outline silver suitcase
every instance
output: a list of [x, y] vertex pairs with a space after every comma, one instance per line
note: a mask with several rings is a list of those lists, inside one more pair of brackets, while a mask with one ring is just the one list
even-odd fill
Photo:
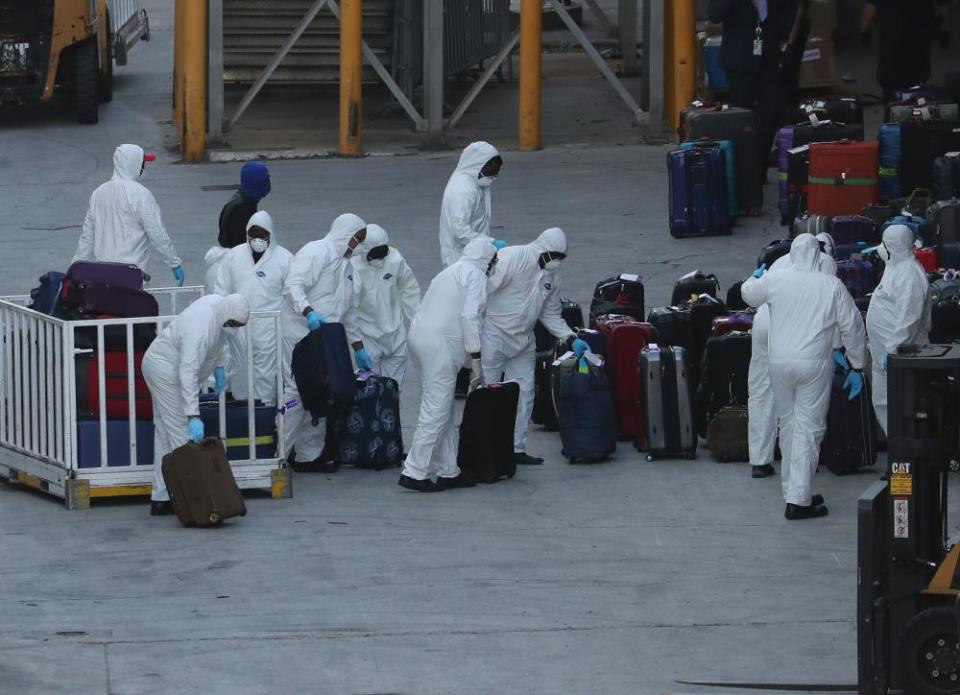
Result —
[[652, 345], [640, 354], [640, 373], [645, 376], [645, 397], [647, 445], [647, 460], [652, 461], [657, 458], [676, 457], [696, 458], [697, 438], [695, 430], [684, 347], [660, 347]]

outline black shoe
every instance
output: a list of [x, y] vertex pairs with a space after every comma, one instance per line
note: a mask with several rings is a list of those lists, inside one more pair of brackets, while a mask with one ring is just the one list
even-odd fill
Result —
[[407, 489], [419, 492], [436, 492], [441, 491], [444, 489], [430, 480], [417, 480], [405, 475], [401, 475], [398, 481], [398, 485]]
[[165, 516], [174, 514], [174, 510], [171, 501], [151, 501], [150, 516]]
[[525, 452], [516, 452], [514, 455], [514, 462], [518, 465], [541, 465], [545, 462], [543, 458], [535, 457], [529, 455]]
[[752, 466], [752, 471], [751, 476], [756, 479], [763, 478], [775, 475], [776, 471], [772, 464], [765, 464], [760, 466]]
[[442, 490], [473, 487], [477, 485], [476, 481], [472, 478], [461, 472], [459, 476], [452, 478], [439, 477], [437, 481], [437, 486]]
[[331, 461], [326, 463], [319, 458], [309, 462], [295, 462], [290, 466], [296, 473], [336, 473], [339, 468], [338, 463]]
[[819, 505], [802, 506], [787, 503], [785, 510], [785, 518], [789, 520], [798, 520], [823, 517], [828, 514], [827, 506]]
[[824, 499], [822, 495], [818, 494], [813, 494], [811, 500], [811, 506], [819, 506], [824, 504]]

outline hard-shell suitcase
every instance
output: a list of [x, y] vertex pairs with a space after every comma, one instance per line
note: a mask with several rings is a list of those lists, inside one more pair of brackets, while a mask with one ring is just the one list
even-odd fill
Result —
[[[77, 422], [77, 460], [79, 469], [98, 468], [101, 464], [100, 420], [86, 420]], [[131, 444], [130, 431], [130, 423], [126, 418], [106, 421], [107, 435], [107, 467], [125, 467], [130, 465]], [[153, 466], [154, 438], [154, 423], [150, 420], [136, 422], [136, 455], [135, 466]]]
[[927, 273], [932, 272], [937, 270], [940, 266], [940, 262], [937, 248], [917, 248], [914, 252], [916, 258]]
[[141, 290], [131, 290], [121, 287], [115, 287], [104, 284], [91, 282], [92, 283], [77, 283], [70, 292], [70, 300], [64, 302], [64, 314], [79, 318], [90, 318], [111, 317], [126, 318], [159, 316], [158, 302], [154, 296]]
[[[126, 421], [129, 417], [128, 354], [124, 351], [104, 351], [104, 381], [106, 418], [119, 419]], [[80, 354], [75, 359], [75, 374], [77, 390], [77, 417], [83, 419], [99, 419], [101, 413], [99, 379], [99, 361], [95, 352]], [[135, 420], [153, 420], [153, 408], [151, 394], [142, 374], [142, 361], [145, 353], [137, 350], [134, 354], [134, 396]]]
[[960, 242], [960, 199], [954, 199], [938, 201], [929, 208], [927, 216], [938, 244], [954, 244]]
[[[604, 335], [595, 329], [582, 328], [577, 330], [577, 337], [587, 342], [590, 351], [597, 355], [606, 356], [607, 352], [606, 340]], [[566, 352], [565, 346], [557, 346], [558, 354]]]
[[592, 462], [605, 460], [615, 451], [618, 431], [613, 392], [604, 368], [570, 356], [555, 362], [554, 369], [559, 405], [559, 427], [562, 446], [562, 455], [572, 463], [579, 461]]
[[678, 346], [688, 350], [694, 344], [694, 335], [692, 315], [689, 305], [681, 306], [660, 307], [652, 309], [648, 315], [647, 322], [654, 326], [659, 337], [659, 346]]
[[752, 330], [754, 311], [742, 310], [729, 313], [724, 316], [719, 316], [713, 319], [710, 336], [717, 337], [736, 332], [748, 332]]
[[920, 103], [912, 101], [889, 104], [887, 108], [887, 120], [893, 123], [899, 123], [911, 120], [925, 121], [930, 120], [956, 120], [960, 114], [960, 110], [957, 103], [938, 103], [930, 102]]
[[723, 151], [726, 168], [725, 174], [727, 195], [727, 211], [731, 224], [739, 213], [739, 203], [737, 191], [735, 148], [731, 140], [708, 141], [684, 142], [680, 144], [680, 149], [693, 149], [697, 147], [712, 146], [718, 147]]
[[[581, 306], [577, 303], [565, 297], [560, 297], [561, 309], [561, 317], [572, 331], [584, 326], [583, 312]], [[541, 351], [552, 350], [556, 342], [556, 338], [538, 321], [534, 329], [536, 345], [536, 351]]]
[[886, 222], [881, 228], [881, 233], [891, 226], [896, 225], [904, 225], [909, 227], [913, 232], [916, 240], [919, 240], [923, 246], [932, 246], [939, 243], [939, 239], [936, 234], [936, 228], [924, 217], [920, 217], [912, 215], [897, 215]]
[[899, 167], [901, 155], [901, 129], [899, 123], [887, 123], [880, 126], [878, 137], [879, 151], [881, 197], [886, 200], [891, 200], [901, 196], [901, 191], [899, 179]]
[[695, 414], [698, 432], [702, 437], [706, 437], [708, 424], [722, 407], [729, 405], [747, 406], [748, 392], [748, 374], [752, 348], [750, 333], [737, 332], [717, 337], [711, 337], [706, 344], [702, 363], [700, 384], [696, 392], [695, 405]]
[[901, 158], [899, 172], [902, 191], [911, 191], [918, 188], [933, 190], [934, 185], [934, 159], [949, 152], [960, 150], [960, 121], [928, 120], [930, 121], [907, 121], [901, 124]]
[[671, 305], [678, 305], [704, 294], [719, 299], [719, 282], [714, 274], [705, 274], [699, 269], [684, 275], [675, 282], [672, 293]]
[[731, 224], [727, 204], [725, 156], [720, 147], [699, 147], [688, 150], [674, 150], [667, 155], [670, 210], [669, 232], [673, 237], [697, 235], [718, 235], [730, 234]]
[[879, 152], [877, 141], [861, 142], [844, 141], [832, 143], [814, 143], [810, 145], [810, 158], [808, 208], [812, 213], [832, 216], [857, 214], [867, 205], [879, 201]]
[[643, 440], [645, 427], [642, 405], [642, 389], [643, 383], [637, 368], [640, 353], [652, 342], [657, 340], [655, 328], [648, 323], [642, 323], [628, 317], [608, 316], [598, 320], [597, 329], [605, 335], [608, 352], [606, 362], [607, 372], [613, 388], [619, 429], [621, 437]]
[[66, 275], [65, 295], [69, 290], [71, 285], [76, 285], [84, 283], [96, 283], [134, 291], [143, 290], [145, 277], [143, 272], [135, 265], [129, 264], [102, 262], [78, 261], [68, 267]]
[[352, 402], [356, 392], [356, 381], [344, 327], [339, 323], [323, 323], [318, 330], [310, 331], [294, 348], [291, 365], [299, 396], [301, 406], [311, 413], [315, 425], [320, 418], [329, 414], [334, 403]]
[[960, 341], [960, 281], [940, 279], [931, 283], [930, 297], [932, 306], [931, 311], [931, 326], [929, 337], [930, 343], [944, 343]]
[[403, 452], [399, 405], [399, 389], [396, 381], [387, 377], [369, 375], [358, 379], [358, 388], [354, 403], [336, 420], [337, 462], [342, 465], [351, 465], [357, 468], [380, 470], [400, 466]]
[[866, 296], [874, 291], [879, 282], [879, 278], [875, 267], [871, 262], [863, 260], [842, 260], [836, 262], [837, 270], [837, 277], [843, 283], [854, 299]]
[[246, 507], [221, 443], [215, 439], [207, 439], [199, 444], [189, 443], [165, 455], [162, 461], [162, 476], [171, 497], [175, 513], [184, 526], [213, 527], [221, 525], [224, 520], [234, 517], [246, 515]]
[[553, 391], [551, 368], [556, 356], [555, 349], [537, 351], [535, 359], [534, 380], [534, 401], [530, 420], [535, 424], [541, 425], [546, 431], [556, 431], [558, 427], [558, 416]]
[[791, 227], [791, 239], [802, 233], [807, 233], [815, 236], [822, 233], [830, 233], [832, 225], [832, 218], [829, 216], [813, 214], [806, 214], [798, 216]]
[[[247, 402], [227, 402], [225, 412], [226, 436], [221, 438], [220, 427], [220, 412], [218, 399], [201, 399], [199, 406], [199, 415], [204, 424], [205, 433], [207, 437], [224, 439], [228, 460], [250, 460], [249, 411]], [[275, 457], [277, 441], [277, 407], [261, 405], [254, 401], [254, 459], [269, 459]]]
[[849, 400], [849, 393], [842, 388], [846, 377], [844, 371], [838, 370], [834, 374], [827, 417], [826, 430], [820, 449], [820, 463], [833, 473], [840, 475], [851, 473], [865, 466], [871, 466], [876, 462], [877, 452], [877, 425], [871, 401], [869, 382], [865, 382], [861, 392], [854, 400]]
[[40, 313], [59, 318], [60, 314], [60, 295], [65, 274], [58, 272], [52, 271], [45, 274], [39, 278], [39, 285], [30, 291], [31, 302], [28, 307]]
[[858, 215], [842, 215], [833, 218], [830, 233], [836, 245], [857, 244], [864, 241], [867, 246], [878, 245], [882, 240], [879, 226], [869, 218]]
[[957, 153], [949, 153], [955, 156], [952, 158], [946, 154], [938, 157], [934, 159], [934, 186], [933, 193], [937, 201], [942, 201], [951, 199], [958, 195], [957, 167], [955, 165]]
[[800, 123], [807, 121], [812, 121], [814, 116], [821, 124], [825, 121], [847, 124], [863, 124], [863, 108], [855, 97], [840, 97], [828, 99], [810, 99], [803, 102], [795, 110], [787, 112], [786, 121]]
[[749, 462], [749, 432], [748, 409], [744, 406], [725, 406], [710, 420], [706, 435], [707, 445], [713, 458], [719, 462]]
[[787, 155], [787, 177], [789, 212], [792, 217], [806, 213], [808, 209], [809, 183], [809, 167], [810, 145], [803, 145], [789, 149]]
[[726, 294], [726, 304], [729, 311], [739, 311], [746, 310], [749, 308], [742, 297], [741, 289], [744, 281], [740, 280], [731, 285]]
[[899, 214], [899, 210], [894, 205], [887, 203], [867, 205], [861, 212], [860, 215], [871, 219], [874, 223], [880, 227], [890, 219]]
[[940, 244], [936, 249], [938, 264], [938, 268], [951, 269], [956, 270], [960, 269], [960, 243]]
[[918, 84], [895, 92], [895, 100], [899, 102], [906, 101], [915, 101], [922, 99], [935, 102], [944, 101], [951, 101], [953, 94], [949, 89], [935, 85], [925, 84]]
[[631, 316], [640, 321], [644, 321], [644, 290], [643, 279], [640, 275], [623, 273], [619, 276], [602, 280], [596, 285], [590, 305], [589, 322], [590, 328], [594, 327], [598, 317], [607, 314], [614, 314]]
[[514, 455], [514, 432], [520, 386], [514, 382], [486, 385], [471, 392], [466, 401], [461, 424], [457, 462], [462, 473], [478, 482], [493, 483], [503, 477], [512, 478], [517, 470]]
[[789, 254], [792, 242], [792, 239], [779, 239], [768, 243], [759, 253], [756, 267], [758, 268], [764, 265], [769, 269], [779, 258]]
[[652, 345], [640, 356], [640, 370], [646, 382], [644, 390], [647, 419], [646, 444], [647, 460], [652, 461], [659, 457], [684, 456], [690, 460], [696, 457], [697, 438], [694, 426], [691, 393], [687, 377], [685, 351], [679, 347], [662, 347]]

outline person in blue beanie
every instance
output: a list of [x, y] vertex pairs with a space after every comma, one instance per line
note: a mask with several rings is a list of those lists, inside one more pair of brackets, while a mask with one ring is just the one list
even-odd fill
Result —
[[219, 220], [219, 231], [218, 242], [221, 247], [231, 248], [247, 243], [247, 222], [257, 212], [259, 202], [270, 193], [271, 187], [269, 171], [265, 164], [254, 161], [245, 163], [242, 168], [240, 189], [222, 209]]

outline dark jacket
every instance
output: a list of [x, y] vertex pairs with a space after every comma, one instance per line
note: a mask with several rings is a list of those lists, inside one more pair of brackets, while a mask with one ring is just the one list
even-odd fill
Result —
[[756, 37], [758, 14], [752, 0], [709, 0], [708, 13], [710, 21], [724, 24], [719, 60], [723, 68], [730, 71], [757, 72], [762, 65], [775, 66], [779, 64], [781, 47], [788, 39], [796, 17], [798, 0], [768, 0], [768, 15], [761, 27], [761, 37], [763, 41], [763, 55], [759, 57], [753, 55], [753, 42]]
[[246, 226], [249, 220], [257, 211], [258, 201], [238, 191], [222, 209], [219, 220], [219, 233], [218, 242], [221, 247], [230, 248], [246, 243]]

